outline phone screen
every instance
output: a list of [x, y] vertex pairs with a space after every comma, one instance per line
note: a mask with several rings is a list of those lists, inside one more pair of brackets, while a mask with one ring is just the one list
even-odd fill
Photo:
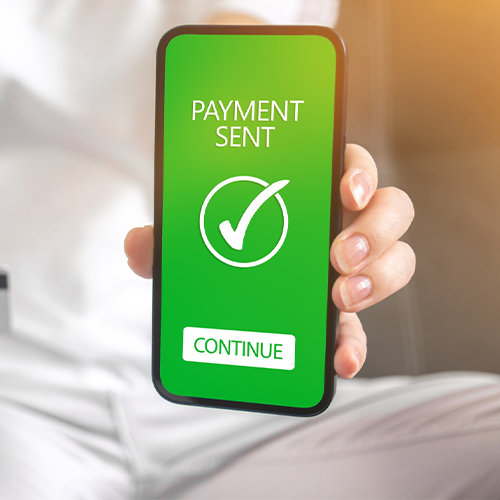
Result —
[[333, 396], [333, 352], [337, 313], [330, 297], [334, 274], [329, 258], [330, 245], [340, 228], [339, 197], [338, 192], [343, 144], [343, 45], [327, 28], [213, 28], [187, 27], [170, 31], [159, 44], [158, 59], [154, 297], [154, 379], [158, 391], [172, 401], [293, 414], [311, 414], [325, 408]]

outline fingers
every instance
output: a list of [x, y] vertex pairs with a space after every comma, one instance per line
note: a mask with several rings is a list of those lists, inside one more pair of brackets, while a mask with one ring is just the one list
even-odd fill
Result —
[[332, 245], [331, 254], [332, 264], [340, 274], [354, 274], [375, 260], [389, 248], [405, 233], [414, 217], [414, 210], [410, 199], [406, 193], [394, 187], [378, 189], [367, 206], [353, 222], [337, 236]]
[[358, 211], [364, 208], [369, 202], [377, 187], [378, 180], [376, 164], [370, 154], [360, 146], [349, 143], [346, 147], [344, 167], [344, 173], [341, 180], [340, 189], [341, 197], [343, 206], [348, 210], [353, 211]]
[[129, 267], [138, 275], [144, 278], [152, 279], [154, 240], [153, 226], [151, 225], [140, 228], [135, 228], [130, 231], [125, 238], [124, 247], [125, 252], [128, 258]]
[[334, 360], [334, 365], [336, 373], [343, 378], [351, 378], [355, 376], [361, 368], [366, 360], [367, 348], [367, 339], [358, 316], [352, 313], [340, 312], [339, 321], [339, 330], [335, 355]]
[[335, 282], [332, 292], [333, 299], [338, 308], [347, 312], [358, 312], [381, 301], [405, 286], [413, 275], [415, 268], [415, 254], [409, 245], [398, 240], [381, 256], [374, 262], [363, 268], [360, 274], [348, 276], [342, 276]]

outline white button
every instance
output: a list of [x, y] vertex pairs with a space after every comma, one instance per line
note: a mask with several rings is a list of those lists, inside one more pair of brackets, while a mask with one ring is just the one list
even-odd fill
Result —
[[254, 367], [287, 370], [292, 370], [295, 365], [295, 336], [288, 334], [268, 333], [189, 327], [185, 327], [183, 331], [183, 359], [187, 361], [218, 364]]

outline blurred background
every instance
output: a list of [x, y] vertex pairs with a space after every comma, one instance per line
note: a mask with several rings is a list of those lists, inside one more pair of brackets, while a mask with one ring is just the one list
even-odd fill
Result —
[[[0, 70], [11, 76], [0, 87], [0, 144], [3, 179], [8, 168], [15, 180], [4, 181], [4, 198], [12, 213], [23, 213], [23, 224], [3, 212], [4, 235], [12, 228], [22, 253], [0, 240], [0, 261], [12, 264], [13, 318], [19, 329], [54, 349], [62, 348], [86, 354], [87, 359], [103, 359], [102, 339], [107, 341], [107, 362], [116, 362], [118, 346], [133, 358], [140, 349], [144, 360], [149, 360], [149, 347], [136, 333], [149, 336], [149, 284], [139, 284], [120, 259], [123, 237], [130, 227], [151, 221], [151, 200], [144, 204], [144, 193], [152, 193], [154, 58], [144, 59], [143, 53], [152, 54], [166, 21], [161, 16], [179, 14], [178, 21], [201, 22], [203, 11], [187, 13], [192, 2], [145, 2], [144, 19], [124, 6], [122, 22], [115, 23], [115, 12], [121, 11], [119, 0], [96, 7], [90, 2], [48, 2], [33, 19], [13, 3], [0, 0]], [[417, 254], [417, 272], [407, 288], [360, 315], [368, 336], [369, 356], [360, 376], [403, 374], [414, 375], [439, 371], [462, 370], [500, 372], [500, 334], [497, 322], [500, 286], [500, 134], [500, 0], [342, 0], [338, 30], [348, 46], [349, 70], [347, 139], [365, 146], [377, 160], [381, 186], [396, 185], [409, 193], [416, 207], [416, 218], [406, 238]], [[47, 227], [53, 211], [70, 218], [68, 206], [73, 208], [71, 232], [62, 235], [58, 225]], [[33, 203], [33, 194], [42, 198], [46, 212], [24, 210]], [[123, 318], [123, 301], [134, 306], [128, 310], [137, 319]], [[73, 185], [89, 184], [73, 194], [65, 189], [71, 180]], [[92, 193], [92, 213], [78, 209], [88, 205], [86, 193]], [[52, 305], [65, 304], [66, 310], [55, 306], [47, 312], [48, 291]], [[112, 312], [120, 311], [121, 327], [116, 324]], [[81, 15], [85, 29], [73, 29]], [[128, 23], [139, 27], [134, 39]], [[86, 322], [96, 307], [91, 328]], [[46, 171], [58, 182], [46, 182]], [[198, 6], [209, 5], [208, 0], [197, 0]], [[99, 263], [99, 273], [87, 273]], [[72, 57], [75, 50], [84, 55], [78, 59]], [[37, 29], [28, 37], [31, 22]], [[94, 43], [85, 38], [91, 30]], [[126, 66], [120, 55], [127, 53]], [[33, 249], [34, 259], [25, 255]], [[106, 300], [116, 297], [111, 307]], [[109, 312], [109, 323], [102, 319]]]
[[373, 154], [380, 169], [380, 186], [394, 184], [408, 192], [415, 204], [416, 218], [406, 238], [417, 254], [417, 270], [412, 282], [402, 291], [361, 315], [368, 338], [368, 360], [360, 375], [366, 377], [395, 374], [416, 374], [454, 370], [474, 370], [500, 373], [500, 335], [498, 321], [500, 285], [500, 2], [496, 0], [343, 0], [337, 29], [346, 41], [349, 59], [348, 117], [347, 122], [348, 141], [362, 144]]

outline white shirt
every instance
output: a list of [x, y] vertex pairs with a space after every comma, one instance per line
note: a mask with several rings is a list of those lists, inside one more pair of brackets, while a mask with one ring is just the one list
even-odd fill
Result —
[[153, 164], [155, 53], [158, 41], [163, 33], [176, 24], [198, 23], [217, 13], [241, 12], [274, 24], [335, 24], [338, 12], [338, 0], [18, 0], [0, 0], [0, 264], [8, 264], [11, 274], [13, 321], [13, 335], [56, 353], [86, 369], [99, 367], [133, 380], [133, 372], [149, 366], [151, 326], [151, 282], [137, 277], [128, 268], [123, 250], [123, 239], [130, 228], [153, 223]]

